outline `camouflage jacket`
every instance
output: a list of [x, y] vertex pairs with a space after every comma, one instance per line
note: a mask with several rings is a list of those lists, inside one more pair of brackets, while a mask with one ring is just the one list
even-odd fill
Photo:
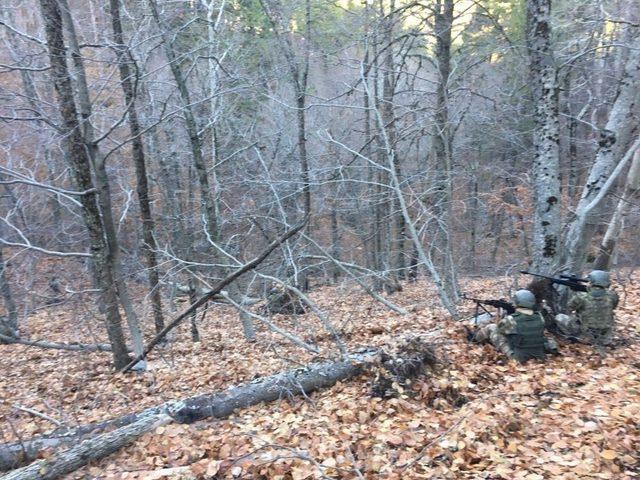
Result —
[[578, 292], [573, 295], [568, 304], [569, 309], [575, 313], [583, 327], [595, 329], [607, 329], [612, 327], [614, 321], [613, 314], [613, 310], [617, 307], [619, 299], [618, 295], [615, 291], [598, 288], [590, 288], [588, 292]]

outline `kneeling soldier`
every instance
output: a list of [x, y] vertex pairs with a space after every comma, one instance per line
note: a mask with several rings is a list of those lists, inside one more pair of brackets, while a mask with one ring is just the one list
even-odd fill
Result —
[[619, 299], [617, 292], [608, 289], [610, 285], [609, 273], [601, 270], [594, 270], [588, 276], [587, 292], [575, 292], [570, 299], [568, 305], [571, 315], [559, 314], [555, 317], [558, 326], [565, 335], [577, 338], [581, 342], [600, 346], [611, 343], [614, 323], [613, 310], [617, 307]]
[[479, 329], [475, 335], [475, 341], [481, 343], [489, 341], [498, 350], [507, 356], [523, 363], [532, 358], [544, 360], [546, 351], [552, 352], [557, 351], [557, 347], [553, 342], [546, 339], [544, 335], [545, 323], [540, 313], [534, 311], [536, 300], [532, 292], [525, 290], [518, 290], [514, 296], [515, 312], [499, 320], [497, 324], [489, 324]]

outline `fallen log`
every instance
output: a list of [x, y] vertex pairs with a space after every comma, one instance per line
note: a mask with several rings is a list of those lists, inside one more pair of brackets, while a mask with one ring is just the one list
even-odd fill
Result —
[[[261, 403], [310, 393], [317, 390], [329, 387], [360, 372], [363, 365], [375, 361], [378, 352], [370, 351], [350, 356], [348, 360], [336, 362], [327, 361], [311, 364], [306, 367], [269, 376], [238, 386], [230, 388], [220, 393], [200, 395], [181, 401], [168, 402], [160, 406], [98, 424], [79, 427], [69, 435], [49, 436], [20, 443], [0, 446], [0, 469], [14, 468], [36, 458], [42, 450], [72, 444], [77, 445], [46, 460], [40, 460], [23, 468], [19, 468], [1, 477], [0, 480], [52, 479], [73, 471], [90, 461], [102, 458], [129, 444], [155, 427], [173, 421], [187, 424], [206, 418], [225, 418], [236, 410]], [[88, 434], [116, 426], [121, 428], [81, 441]]]
[[162, 405], [147, 409], [137, 413], [132, 413], [110, 420], [72, 427], [65, 427], [59, 428], [48, 434], [27, 440], [0, 445], [0, 472], [17, 468], [35, 460], [43, 450], [54, 449], [74, 444], [87, 437], [109, 430], [125, 426], [135, 422], [138, 418], [161, 414], [166, 405]]
[[52, 480], [74, 471], [91, 461], [98, 460], [116, 451], [133, 442], [144, 434], [153, 430], [159, 426], [172, 422], [171, 417], [165, 414], [160, 414], [140, 418], [135, 422], [119, 429], [84, 441], [66, 451], [59, 453], [49, 460], [40, 460], [28, 466], [9, 473], [0, 478], [4, 480], [25, 480], [29, 479], [40, 480]]
[[[420, 366], [432, 365], [435, 360], [428, 333], [417, 342], [413, 337], [405, 340], [391, 355], [400, 355], [397, 362], [390, 361], [390, 354], [378, 349], [353, 354], [344, 360], [313, 363], [308, 366], [264, 377], [242, 385], [231, 387], [223, 392], [196, 396], [180, 401], [174, 401], [104, 422], [81, 426], [71, 429], [59, 429], [48, 435], [19, 443], [0, 445], [0, 470], [15, 468], [34, 460], [46, 449], [57, 448], [72, 444], [76, 446], [64, 452], [55, 454], [50, 458], [13, 471], [4, 476], [0, 480], [42, 478], [58, 478], [54, 476], [44, 476], [52, 472], [59, 476], [77, 469], [90, 460], [98, 460], [125, 446], [152, 429], [155, 419], [159, 422], [166, 420], [186, 424], [207, 418], [225, 418], [237, 410], [261, 403], [301, 395], [305, 396], [312, 392], [329, 387], [340, 381], [345, 380], [373, 367], [379, 372], [381, 368], [396, 381], [401, 382], [410, 376], [420, 374]], [[399, 369], [396, 365], [410, 365], [411, 373], [407, 368]], [[116, 428], [114, 430], [95, 436], [98, 432]], [[373, 391], [380, 388], [373, 384]], [[416, 348], [417, 343], [423, 346]]]

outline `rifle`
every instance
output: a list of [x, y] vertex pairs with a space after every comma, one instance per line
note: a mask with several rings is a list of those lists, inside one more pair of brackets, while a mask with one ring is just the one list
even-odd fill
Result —
[[514, 305], [508, 301], [504, 299], [496, 299], [498, 300], [490, 299], [480, 299], [469, 297], [463, 294], [462, 299], [469, 300], [475, 302], [477, 307], [481, 307], [486, 313], [489, 313], [484, 306], [491, 306], [496, 308], [500, 308], [504, 310], [509, 314], [513, 314], [516, 310]]
[[563, 285], [569, 287], [572, 291], [586, 292], [588, 291], [587, 287], [588, 279], [582, 278], [574, 274], [561, 274], [558, 278], [530, 272], [523, 269], [520, 273], [533, 276], [544, 278], [549, 280], [553, 284]]
[[475, 336], [479, 328], [478, 324], [479, 312], [480, 308], [491, 317], [494, 316], [487, 310], [486, 306], [489, 306], [505, 310], [509, 315], [515, 312], [515, 306], [511, 303], [504, 299], [479, 299], [467, 296], [464, 293], [461, 298], [475, 302], [476, 305], [474, 317], [474, 324], [475, 328], [472, 330], [468, 325], [463, 325], [467, 333], [467, 340], [471, 342], [475, 342]]

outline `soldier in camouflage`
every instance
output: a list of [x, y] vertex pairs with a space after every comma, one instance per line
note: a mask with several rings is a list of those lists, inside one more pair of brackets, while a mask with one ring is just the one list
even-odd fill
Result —
[[609, 290], [610, 282], [608, 271], [594, 270], [588, 275], [589, 283], [586, 292], [575, 292], [569, 301], [568, 306], [571, 314], [558, 314], [555, 318], [560, 331], [567, 336], [575, 338], [584, 343], [596, 345], [607, 345], [611, 343], [614, 324], [613, 310], [617, 307], [619, 299], [617, 292]]
[[482, 327], [476, 332], [474, 341], [481, 343], [489, 342], [498, 350], [510, 358], [515, 359], [522, 363], [534, 358], [544, 360], [546, 352], [557, 352], [557, 346], [553, 340], [546, 339], [544, 335], [545, 323], [540, 313], [534, 311], [536, 300], [532, 292], [525, 290], [518, 290], [512, 300], [516, 307], [515, 312], [499, 320], [497, 324], [492, 323]]

